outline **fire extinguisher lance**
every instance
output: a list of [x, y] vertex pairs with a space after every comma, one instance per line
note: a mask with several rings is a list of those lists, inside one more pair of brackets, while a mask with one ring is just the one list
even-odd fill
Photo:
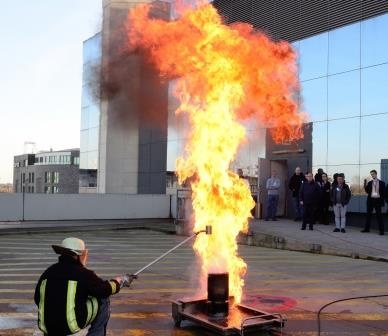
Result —
[[206, 226], [205, 230], [201, 230], [192, 234], [192, 235], [187, 238], [169, 250], [167, 251], [157, 258], [134, 273], [130, 276], [130, 282], [132, 282], [132, 280], [137, 278], [138, 274], [139, 274], [149, 267], [165, 257], [166, 256], [187, 242], [195, 237], [199, 234], [203, 232], [207, 234], [208, 235], [212, 234], [212, 226], [208, 225], [209, 226]]

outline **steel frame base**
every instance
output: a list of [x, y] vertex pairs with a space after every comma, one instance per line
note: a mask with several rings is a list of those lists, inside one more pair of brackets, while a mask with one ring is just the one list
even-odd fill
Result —
[[[254, 308], [239, 304], [237, 305], [231, 305], [228, 316], [224, 317], [212, 317], [207, 314], [207, 299], [193, 300], [183, 300], [172, 301], [172, 316], [175, 322], [175, 326], [180, 327], [182, 321], [187, 320], [192, 322], [221, 335], [244, 335], [259, 331], [270, 330], [282, 330], [285, 321], [280, 314], [274, 313], [268, 313]], [[229, 301], [234, 301], [231, 297]]]

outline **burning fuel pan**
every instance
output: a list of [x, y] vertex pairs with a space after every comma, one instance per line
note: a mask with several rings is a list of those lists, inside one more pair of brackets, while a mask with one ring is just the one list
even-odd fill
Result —
[[272, 314], [250, 307], [239, 304], [233, 306], [233, 298], [229, 296], [229, 310], [227, 315], [223, 316], [209, 314], [208, 307], [208, 299], [196, 300], [179, 300], [172, 302], [172, 316], [176, 326], [180, 326], [182, 321], [187, 320], [199, 325], [207, 329], [222, 335], [247, 335], [258, 331], [281, 330], [284, 325], [284, 321], [280, 314]]

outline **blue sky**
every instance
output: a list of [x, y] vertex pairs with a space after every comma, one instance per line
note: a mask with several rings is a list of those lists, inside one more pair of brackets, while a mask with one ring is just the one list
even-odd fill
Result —
[[1, 40], [0, 69], [0, 183], [12, 182], [13, 169], [13, 156], [24, 152], [24, 141], [36, 142], [36, 150], [61, 149], [79, 147], [80, 135], [81, 87], [82, 73], [82, 42], [99, 31], [101, 26], [101, 0], [25, 0], [16, 2], [10, 1], [0, 10], [0, 36]]

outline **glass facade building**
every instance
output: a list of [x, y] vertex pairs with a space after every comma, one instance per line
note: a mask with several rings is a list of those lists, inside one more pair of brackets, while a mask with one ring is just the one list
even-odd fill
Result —
[[[308, 113], [313, 124], [313, 143], [312, 164], [313, 172], [322, 167], [330, 176], [337, 172], [344, 173], [347, 181], [351, 186], [354, 195], [363, 195], [363, 180], [369, 177], [370, 170], [376, 169], [380, 177], [385, 168], [383, 159], [388, 157], [385, 132], [388, 122], [388, 13], [376, 17], [354, 23], [294, 42], [294, 46], [299, 55], [299, 75], [301, 83], [301, 102], [302, 110]], [[364, 199], [361, 204], [356, 196], [352, 203], [352, 211], [364, 209]]]
[[[314, 174], [319, 167], [332, 176], [337, 172], [343, 172], [355, 195], [361, 195], [352, 199], [351, 211], [361, 212], [365, 210], [365, 194], [362, 189], [363, 179], [369, 177], [370, 169], [376, 169], [382, 178], [388, 178], [388, 155], [384, 139], [384, 129], [388, 122], [388, 4], [384, 1], [331, 1], [277, 0], [267, 1], [245, 0], [214, 0], [213, 4], [224, 18], [226, 23], [246, 22], [268, 33], [273, 39], [290, 41], [298, 55], [299, 77], [301, 85], [300, 100], [301, 110], [310, 114], [309, 133], [301, 148], [306, 151], [299, 155], [305, 157], [305, 169], [312, 169]], [[164, 174], [164, 162], [167, 170], [167, 187], [175, 188], [175, 162], [178, 156], [183, 155], [189, 127], [184, 114], [174, 115], [179, 104], [173, 96], [173, 82], [169, 89], [167, 127], [167, 154], [158, 148], [152, 156], [148, 144], [154, 142], [153, 137], [146, 141], [143, 135], [148, 133], [138, 126], [140, 137], [136, 138], [136, 129], [119, 134], [110, 119], [116, 107], [108, 102], [106, 117], [100, 125], [101, 106], [97, 93], [99, 88], [93, 86], [95, 76], [99, 76], [102, 54], [102, 34], [98, 34], [84, 42], [84, 54], [80, 159], [81, 178], [80, 186], [91, 187], [94, 183], [82, 178], [84, 172], [97, 174], [99, 155], [103, 158], [99, 173], [105, 183], [100, 183], [102, 192], [129, 192], [122, 186], [131, 180], [131, 192], [152, 192], [146, 185], [151, 184], [151, 173]], [[242, 168], [245, 176], [258, 179], [258, 158], [270, 159], [288, 161], [288, 177], [292, 173], [299, 157], [290, 155], [284, 159], [279, 153], [286, 152], [273, 146], [265, 128], [246, 122], [247, 140], [242, 146], [231, 169], [235, 171]], [[103, 142], [100, 138], [101, 128], [108, 130]], [[128, 112], [132, 101], [124, 109]], [[116, 18], [109, 22], [113, 25]]]
[[[290, 39], [298, 57], [299, 78], [301, 84], [300, 101], [301, 111], [309, 113], [312, 133], [312, 149], [309, 166], [315, 175], [318, 168], [323, 168], [331, 177], [336, 173], [344, 173], [347, 181], [351, 187], [354, 195], [349, 209], [353, 212], [365, 212], [365, 193], [363, 189], [363, 180], [370, 177], [369, 173], [373, 168], [378, 171], [379, 176], [386, 177], [388, 169], [388, 150], [385, 141], [385, 130], [388, 124], [388, 13], [362, 19], [348, 24], [339, 24], [334, 28], [314, 34], [315, 26], [320, 27], [319, 19], [309, 27], [308, 38]], [[246, 176], [257, 177], [257, 163], [259, 158], [265, 158], [266, 148], [265, 131], [246, 124], [248, 141], [242, 146], [232, 169], [242, 168]], [[187, 123], [182, 116], [177, 117], [172, 113], [178, 103], [169, 104], [169, 124], [167, 170], [174, 170], [174, 163], [177, 156], [183, 153]], [[254, 8], [249, 6], [243, 1], [238, 1], [232, 6], [228, 2], [220, 0], [215, 4], [217, 8], [233, 18], [228, 22], [241, 21], [255, 23]], [[296, 167], [288, 167], [289, 175]], [[265, 16], [263, 12], [259, 15]]]
[[102, 49], [101, 44], [101, 34], [99, 33], [84, 42], [83, 47], [83, 66], [81, 116], [80, 147], [80, 187], [90, 188], [89, 187], [95, 188], [97, 181], [98, 158], [99, 152], [100, 109], [98, 77], [100, 72], [101, 66]]

